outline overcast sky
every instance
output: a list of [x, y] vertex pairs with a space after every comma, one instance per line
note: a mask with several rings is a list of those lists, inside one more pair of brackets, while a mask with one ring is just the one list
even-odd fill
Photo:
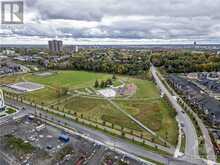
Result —
[[3, 44], [22, 44], [20, 43], [46, 44], [48, 39], [53, 38], [58, 38], [63, 40], [69, 44], [82, 43], [80, 44], [94, 43], [98, 44], [102, 43], [109, 44], [115, 43], [117, 44], [126, 43], [130, 44], [171, 43], [191, 43], [195, 40], [199, 43], [220, 43], [220, 0], [24, 0], [25, 6], [24, 21], [24, 25], [1, 25], [0, 34], [0, 42]]

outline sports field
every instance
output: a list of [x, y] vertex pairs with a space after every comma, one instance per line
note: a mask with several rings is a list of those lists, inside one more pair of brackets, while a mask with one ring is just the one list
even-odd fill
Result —
[[3, 85], [16, 83], [24, 81], [27, 81], [45, 85], [45, 88], [40, 90], [28, 93], [24, 95], [28, 99], [38, 103], [44, 102], [45, 104], [49, 104], [60, 98], [57, 97], [55, 90], [58, 87], [68, 87], [69, 90], [74, 89], [84, 88], [87, 87], [91, 87], [93, 86], [96, 79], [102, 81], [100, 80], [105, 80], [112, 77], [112, 75], [106, 74], [97, 73], [80, 71], [59, 71], [54, 74], [47, 76], [38, 76], [35, 74], [27, 74], [23, 75], [15, 76], [4, 77], [0, 78], [0, 85]]
[[108, 74], [96, 73], [92, 72], [76, 71], [57, 71], [57, 72], [51, 75], [47, 76], [39, 76], [35, 74], [28, 74], [24, 75], [22, 79], [26, 81], [34, 82], [40, 84], [45, 85], [45, 89], [44, 89], [26, 94], [25, 97], [36, 102], [44, 102], [46, 106], [47, 105], [52, 103], [60, 99], [64, 99], [61, 97], [57, 97], [56, 92], [56, 88], [65, 87], [67, 87], [69, 91], [76, 89], [80, 89], [94, 86], [94, 82], [97, 80], [102, 81], [100, 80], [105, 80], [112, 77], [112, 75]]
[[[44, 103], [45, 106], [49, 106], [53, 105], [60, 108], [58, 109], [67, 112], [77, 112], [85, 117], [95, 121], [96, 120], [102, 120], [108, 122], [113, 123], [122, 127], [140, 131], [144, 131], [141, 128], [125, 115], [100, 96], [96, 96], [92, 95], [84, 96], [79, 95], [80, 92], [76, 95], [73, 93], [58, 97], [56, 93], [56, 88], [67, 87], [69, 91], [79, 91], [84, 92], [93, 88], [95, 80], [96, 81], [106, 80], [113, 77], [111, 74], [98, 73], [79, 71], [57, 71], [56, 73], [46, 76], [41, 76], [34, 74], [28, 74], [18, 77], [17, 76], [5, 78], [0, 80], [0, 83], [12, 83], [24, 81], [32, 82], [44, 85], [46, 87], [40, 90], [24, 94], [25, 98], [37, 103]], [[113, 99], [113, 101], [126, 111], [145, 125], [157, 133], [172, 144], [176, 144], [178, 134], [177, 130], [178, 130], [174, 112], [164, 100], [160, 98], [160, 93], [152, 81], [123, 76], [117, 76], [117, 80], [116, 84], [120, 85], [119, 80], [125, 84], [133, 84], [136, 88], [136, 92], [130, 96], [119, 96]]]

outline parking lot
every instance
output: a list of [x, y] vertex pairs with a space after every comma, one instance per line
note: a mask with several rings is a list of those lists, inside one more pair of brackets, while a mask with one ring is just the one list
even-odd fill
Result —
[[[34, 116], [25, 116], [25, 117], [16, 121], [11, 121], [7, 124], [1, 125], [0, 130], [0, 150], [9, 156], [13, 160], [18, 163], [22, 165], [76, 165], [86, 164], [91, 165], [117, 165], [122, 163], [135, 165], [141, 164], [123, 155], [117, 153], [108, 149], [103, 146], [94, 143], [84, 139], [76, 135], [71, 135], [58, 129], [51, 126], [47, 125], [39, 120], [34, 118]], [[17, 141], [19, 141], [19, 145], [17, 147]]]

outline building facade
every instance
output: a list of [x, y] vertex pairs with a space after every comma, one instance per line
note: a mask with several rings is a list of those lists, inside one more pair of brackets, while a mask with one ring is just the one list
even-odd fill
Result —
[[60, 40], [50, 40], [52, 41], [48, 41], [48, 46], [50, 51], [53, 52], [59, 52], [63, 51], [63, 42]]
[[168, 81], [179, 93], [181, 95], [190, 103], [191, 107], [192, 107], [202, 114], [204, 114], [207, 116], [206, 117], [210, 123], [220, 127], [220, 102], [208, 95], [208, 94], [201, 92], [201, 88], [200, 88], [191, 82], [183, 78], [176, 75], [172, 75], [172, 74], [168, 76]]

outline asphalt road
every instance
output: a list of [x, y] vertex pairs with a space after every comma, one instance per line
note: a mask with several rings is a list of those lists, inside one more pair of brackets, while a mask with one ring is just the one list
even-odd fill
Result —
[[191, 160], [195, 160], [200, 159], [198, 151], [198, 139], [196, 131], [192, 122], [189, 117], [186, 113], [182, 113], [182, 111], [184, 111], [181, 106], [180, 106], [176, 100], [166, 88], [164, 84], [162, 83], [157, 74], [157, 69], [153, 66], [151, 66], [151, 71], [154, 78], [157, 84], [161, 91], [162, 92], [167, 96], [172, 105], [175, 109], [177, 113], [177, 116], [180, 122], [183, 123], [183, 130], [185, 134], [186, 138], [185, 152], [185, 156], [187, 156], [187, 159]]
[[[156, 161], [165, 164], [176, 164], [176, 165], [184, 163], [188, 165], [192, 164], [188, 162], [188, 160], [179, 159], [170, 157], [166, 157], [150, 151], [148, 151], [142, 147], [137, 145], [132, 144], [125, 140], [115, 137], [109, 136], [97, 130], [90, 128], [87, 127], [77, 123], [71, 120], [69, 120], [47, 113], [43, 111], [38, 110], [31, 106], [14, 101], [10, 100], [6, 100], [6, 103], [10, 105], [14, 105], [16, 107], [25, 107], [26, 110], [23, 113], [34, 113], [35, 111], [39, 112], [43, 115], [45, 115], [50, 118], [53, 118], [53, 120], [60, 121], [64, 123], [66, 122], [70, 127], [75, 129], [76, 131], [80, 133], [88, 136], [91, 138], [101, 142], [105, 144], [114, 146], [114, 148], [125, 152], [129, 154], [141, 157], [145, 157]], [[201, 163], [197, 163], [199, 164], [203, 165]], [[20, 116], [22, 113], [22, 112], [21, 111]]]
[[[206, 127], [203, 122], [193, 110], [186, 104], [185, 104], [187, 107], [189, 111], [191, 111], [196, 120], [197, 121], [202, 133], [203, 137], [205, 141], [205, 145], [207, 154], [207, 158], [209, 161], [216, 162], [216, 157], [213, 144], [212, 145], [211, 137], [210, 137], [208, 129]], [[184, 102], [183, 99], [182, 101]]]
[[[216, 157], [213, 144], [212, 143], [209, 133], [208, 129], [206, 127], [203, 122], [193, 110], [186, 104], [185, 104], [189, 110], [190, 111], [194, 114], [193, 115], [198, 123], [199, 126], [201, 130], [205, 141], [205, 145], [207, 154], [207, 159], [212, 162], [216, 162]], [[178, 93], [177, 95], [175, 91], [174, 93], [178, 98]], [[181, 100], [184, 102], [182, 99]]]

